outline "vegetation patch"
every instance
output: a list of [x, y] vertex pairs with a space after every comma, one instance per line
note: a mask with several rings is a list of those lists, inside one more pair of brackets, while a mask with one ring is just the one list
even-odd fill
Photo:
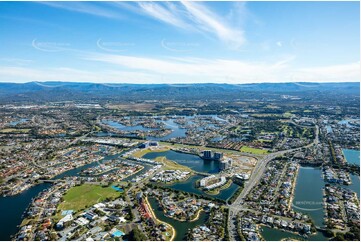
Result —
[[111, 200], [119, 197], [120, 193], [115, 190], [109, 186], [105, 187], [98, 185], [83, 184], [83, 185], [72, 187], [64, 196], [63, 201], [58, 207], [59, 213], [62, 210], [72, 210], [77, 211], [85, 209], [95, 204], [103, 201], [107, 199]]
[[263, 154], [267, 154], [268, 152], [268, 150], [266, 150], [255, 148], [250, 147], [246, 146], [244, 146], [239, 150], [242, 152], [246, 153], [250, 153], [258, 155]]
[[156, 152], [164, 152], [169, 150], [169, 148], [157, 149], [152, 149], [148, 148], [146, 149], [142, 149], [133, 153], [132, 156], [139, 158], [140, 158], [147, 154], [147, 153]]
[[31, 130], [29, 129], [19, 129], [11, 128], [8, 128], [0, 130], [0, 133], [27, 133]]
[[187, 171], [192, 172], [192, 168], [191, 170], [189, 167], [181, 165], [174, 161], [166, 159], [166, 157], [164, 156], [160, 157], [157, 157], [155, 160], [155, 161], [160, 162], [164, 164], [164, 169], [167, 170], [176, 170]]

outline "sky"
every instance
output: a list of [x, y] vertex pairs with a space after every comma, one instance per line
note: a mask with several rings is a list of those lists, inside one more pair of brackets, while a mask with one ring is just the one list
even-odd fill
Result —
[[333, 82], [360, 81], [360, 6], [358, 1], [351, 2], [157, 2], [0, 2], [0, 82], [63, 81], [109, 83], [230, 83], [235, 84], [273, 82]]

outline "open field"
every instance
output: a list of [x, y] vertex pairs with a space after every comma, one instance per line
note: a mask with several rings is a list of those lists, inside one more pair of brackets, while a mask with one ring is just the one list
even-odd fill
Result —
[[143, 111], [149, 111], [155, 107], [155, 105], [154, 104], [140, 103], [135, 103], [131, 104], [111, 104], [107, 105], [107, 108], [112, 109], [126, 110]]
[[292, 117], [293, 114], [290, 112], [286, 112], [282, 115], [286, 118], [288, 118]]
[[266, 154], [269, 152], [266, 150], [260, 149], [248, 147], [247, 146], [243, 146], [240, 151], [242, 152], [255, 154], [257, 155]]
[[259, 139], [256, 141], [262, 142], [271, 143], [272, 141], [273, 140]]
[[19, 129], [11, 128], [8, 128], [0, 130], [0, 133], [27, 133], [31, 130], [29, 129]]
[[153, 149], [155, 148], [151, 149], [151, 148], [142, 149], [138, 151], [133, 153], [132, 156], [139, 158], [143, 157], [146, 154], [152, 152], [164, 152], [169, 150], [169, 148], [164, 148], [166, 147], [159, 149]]
[[240, 155], [240, 152], [235, 150], [230, 150], [226, 149], [209, 147], [201, 146], [190, 145], [182, 144], [173, 144], [169, 142], [160, 142], [161, 145], [172, 147], [181, 148], [186, 148], [190, 149], [194, 148], [195, 149], [199, 149], [200, 151], [205, 150], [210, 150], [213, 152], [221, 152], [227, 155]]
[[163, 169], [168, 170], [176, 170], [187, 171], [191, 172], [192, 170], [190, 168], [179, 164], [174, 161], [173, 161], [166, 159], [167, 158], [163, 156], [161, 157], [157, 157], [155, 160], [155, 161], [163, 163], [165, 166], [164, 165]]
[[64, 196], [64, 201], [58, 206], [58, 210], [65, 210], [74, 210], [75, 212], [84, 209], [93, 205], [106, 199], [114, 199], [118, 197], [120, 193], [116, 191], [110, 187], [103, 187], [99, 185], [84, 184], [80, 186], [76, 186], [70, 189]]

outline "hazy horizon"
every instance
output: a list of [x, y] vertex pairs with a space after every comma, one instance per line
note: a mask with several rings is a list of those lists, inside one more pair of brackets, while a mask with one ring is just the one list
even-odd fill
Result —
[[51, 81], [38, 81], [16, 82], [0, 82], [0, 84], [26, 84], [33, 83], [37, 84], [54, 83], [65, 83], [63, 84], [72, 83], [86, 84], [90, 84], [117, 85], [175, 85], [173, 86], [180, 85], [207, 85], [207, 84], [211, 85], [215, 84], [220, 85], [249, 85], [272, 84], [294, 84], [298, 85], [303, 84], [328, 84], [355, 83], [359, 83], [360, 85], [360, 81], [349, 81], [345, 82], [341, 81], [337, 82], [338, 81], [332, 82], [319, 82], [313, 81], [305, 82], [299, 81], [301, 82], [290, 82], [292, 81], [286, 82], [288, 81], [282, 82], [262, 82], [254, 83], [256, 82], [242, 83], [232, 83], [210, 82], [176, 83], [141, 83], [119, 82], [101, 82], [79, 81], [59, 81], [53, 80]]

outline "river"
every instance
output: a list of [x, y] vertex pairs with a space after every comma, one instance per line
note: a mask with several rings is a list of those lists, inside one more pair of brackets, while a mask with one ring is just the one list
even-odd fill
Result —
[[[299, 173], [297, 179], [297, 181], [293, 203], [293, 210], [306, 214], [311, 217], [317, 227], [318, 226], [323, 227], [324, 214], [323, 205], [323, 190], [325, 183], [322, 177], [322, 173], [321, 168], [315, 167], [300, 167]], [[273, 241], [277, 241], [288, 238], [300, 239], [301, 237], [294, 234], [285, 232], [272, 228], [268, 228], [263, 226], [261, 234], [267, 240]], [[352, 184], [349, 186], [344, 186], [356, 192], [360, 197], [360, 181], [358, 176], [351, 175], [352, 180]], [[313, 235], [308, 238], [309, 240], [320, 241], [329, 240], [320, 232], [316, 233], [318, 234]]]
[[[178, 164], [186, 166], [190, 168], [195, 171], [201, 172], [212, 173], [219, 173], [219, 161], [208, 161], [202, 159], [197, 155], [182, 153], [170, 150], [163, 152], [152, 152], [145, 154], [142, 158], [150, 159], [154, 159], [164, 156], [168, 159], [177, 162]], [[239, 186], [233, 182], [229, 188], [221, 190], [219, 194], [215, 195], [208, 195], [202, 191], [196, 188], [196, 181], [201, 179], [205, 176], [195, 175], [184, 181], [175, 183], [171, 185], [163, 185], [174, 189], [187, 192], [211, 197], [218, 198], [225, 201], [230, 198], [239, 187]]]
[[[16, 234], [18, 230], [17, 226], [21, 224], [23, 214], [31, 202], [32, 198], [36, 197], [39, 193], [45, 189], [49, 188], [52, 185], [48, 183], [42, 183], [32, 187], [18, 195], [5, 197], [0, 197], [0, 210], [2, 219], [0, 221], [1, 231], [0, 236], [0, 240], [3, 241], [10, 240], [10, 236]], [[67, 176], [78, 176], [78, 174], [81, 170], [99, 165], [97, 161], [89, 164], [76, 168], [69, 170], [54, 177], [53, 179], [59, 179], [63, 178]], [[107, 156], [98, 162], [103, 162], [107, 160], [114, 159], [123, 153], [123, 152], [113, 155]]]
[[207, 161], [200, 158], [199, 156], [191, 154], [182, 153], [171, 150], [163, 152], [150, 152], [144, 155], [143, 158], [150, 159], [155, 159], [155, 158], [164, 156], [169, 160], [171, 160], [177, 162], [178, 164], [186, 166], [190, 168], [195, 171], [201, 172], [212, 173], [218, 173], [219, 171], [219, 163], [218, 161], [208, 160]]
[[174, 228], [176, 232], [176, 237], [175, 235], [174, 241], [181, 241], [186, 239], [186, 234], [187, 236], [188, 229], [191, 229], [199, 225], [204, 225], [206, 222], [208, 218], [208, 214], [204, 213], [206, 212], [201, 212], [198, 220], [192, 222], [186, 221], [182, 222], [165, 216], [163, 211], [159, 204], [159, 202], [154, 198], [148, 198], [148, 200], [154, 212], [154, 213], [158, 219], [169, 224]]
[[[317, 226], [323, 226], [323, 191], [324, 183], [322, 177], [322, 172], [320, 168], [310, 167], [303, 167], [301, 166], [299, 170], [293, 203], [292, 205], [294, 210], [308, 215], [314, 221]], [[305, 238], [294, 234], [271, 228], [263, 226], [261, 234], [266, 240], [277, 241], [288, 238], [299, 239]], [[309, 241], [310, 240], [320, 241], [328, 239], [319, 232], [314, 235], [309, 237]]]
[[[171, 129], [172, 131], [171, 133], [163, 137], [157, 137], [147, 136], [147, 139], [150, 140], [162, 141], [166, 141], [172, 138], [182, 137], [186, 137], [186, 128], [182, 128], [179, 124], [175, 123], [175, 118], [171, 118], [165, 121], [161, 120], [167, 129]], [[110, 120], [102, 120], [102, 124], [103, 123], [117, 129], [125, 131], [134, 131], [138, 130], [145, 131], [156, 130], [156, 128], [147, 128], [140, 125], [130, 126], [126, 126], [114, 121]], [[220, 118], [216, 115], [197, 115], [193, 116], [176, 116], [180, 118], [184, 118], [187, 120], [187, 124], [195, 124], [192, 120], [192, 118], [205, 116], [203, 117], [211, 117], [215, 120], [219, 121], [226, 122], [226, 120]], [[97, 135], [100, 136], [110, 136], [113, 134], [107, 133], [102, 133], [102, 132]], [[214, 124], [209, 123], [211, 124], [206, 125], [209, 127], [214, 127]], [[156, 116], [153, 118], [161, 118], [157, 116]], [[202, 131], [202, 128], [198, 129]]]
[[169, 185], [163, 185], [164, 187], [168, 187], [177, 190], [195, 194], [207, 196], [209, 197], [221, 199], [221, 200], [226, 201], [239, 189], [238, 185], [234, 183], [232, 183], [230, 187], [225, 189], [221, 190], [219, 194], [215, 195], [209, 195], [197, 188], [196, 187], [196, 181], [199, 180], [205, 176], [195, 175], [185, 181], [179, 182]]
[[344, 156], [348, 163], [353, 164], [361, 165], [360, 164], [360, 151], [358, 150], [344, 149], [342, 150], [344, 155]]
[[22, 219], [22, 215], [31, 202], [32, 198], [36, 196], [45, 189], [49, 188], [52, 185], [48, 183], [43, 183], [30, 188], [18, 195], [7, 197], [0, 197], [0, 211], [2, 219], [0, 219], [0, 224], [1, 228], [0, 239], [2, 241], [10, 240], [10, 236], [16, 234], [18, 230], [17, 226], [21, 223]]

